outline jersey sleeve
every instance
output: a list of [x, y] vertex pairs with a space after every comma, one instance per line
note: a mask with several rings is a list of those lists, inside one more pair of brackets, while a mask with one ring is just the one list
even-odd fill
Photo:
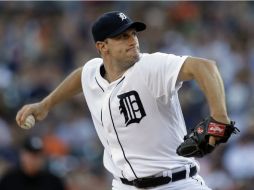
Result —
[[142, 71], [144, 78], [145, 82], [155, 97], [167, 96], [170, 97], [180, 88], [181, 84], [181, 83], [177, 84], [177, 78], [181, 68], [184, 62], [188, 56], [177, 56], [172, 54], [158, 53], [153, 53], [155, 54], [150, 54], [144, 57], [144, 58], [141, 62], [143, 73]]
[[85, 94], [85, 89], [88, 83], [89, 85], [94, 79], [95, 74], [97, 65], [102, 63], [102, 59], [100, 58], [95, 58], [93, 59], [92, 59], [87, 62], [83, 65], [81, 76], [81, 82], [83, 91]]

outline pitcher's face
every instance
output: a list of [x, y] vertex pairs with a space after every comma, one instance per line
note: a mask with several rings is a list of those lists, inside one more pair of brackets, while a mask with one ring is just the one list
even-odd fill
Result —
[[140, 51], [139, 46], [139, 42], [137, 37], [137, 33], [135, 29], [129, 29], [117, 36], [112, 38], [107, 38], [106, 41], [105, 39], [108, 50], [108, 54], [112, 60], [114, 60], [120, 64], [123, 64], [128, 68], [135, 64], [139, 59], [139, 55]]

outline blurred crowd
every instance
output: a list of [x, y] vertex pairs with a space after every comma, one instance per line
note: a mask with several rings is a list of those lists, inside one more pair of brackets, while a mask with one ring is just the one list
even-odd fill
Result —
[[[18, 165], [18, 156], [21, 142], [27, 135], [36, 135], [41, 137], [44, 141], [47, 158], [46, 167], [65, 181], [67, 190], [109, 190], [111, 186], [111, 176], [103, 169], [102, 158], [103, 148], [96, 135], [87, 106], [82, 94], [75, 97], [69, 101], [58, 106], [50, 112], [46, 120], [37, 123], [35, 128], [28, 130], [18, 128], [15, 121], [16, 112], [23, 104], [35, 102], [46, 96], [52, 90], [75, 68], [82, 66], [89, 58], [98, 57], [90, 32], [91, 23], [101, 14], [108, 11], [117, 10], [123, 11], [133, 19], [145, 22], [148, 26], [147, 30], [139, 34], [141, 51], [150, 53], [158, 51], [175, 54], [196, 56], [211, 59], [216, 61], [225, 84], [228, 111], [232, 120], [236, 121], [236, 125], [241, 131], [240, 135], [235, 135], [227, 144], [219, 146], [212, 154], [199, 160], [201, 167], [201, 174], [208, 185], [215, 190], [252, 190], [254, 183], [254, 166], [253, 162], [254, 154], [254, 55], [254, 2], [133, 2], [114, 1], [108, 2], [32, 2], [26, 1], [24, 2], [0, 2], [0, 126], [0, 176], [10, 168]], [[188, 130], [209, 114], [205, 98], [194, 82], [184, 83], [180, 93], [180, 98]]]

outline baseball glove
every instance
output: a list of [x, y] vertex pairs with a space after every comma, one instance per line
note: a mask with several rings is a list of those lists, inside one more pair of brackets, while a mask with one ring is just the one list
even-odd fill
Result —
[[[211, 117], [209, 117], [205, 119], [192, 129], [190, 134], [186, 135], [184, 138], [184, 142], [180, 144], [176, 151], [178, 155], [186, 157], [202, 157], [207, 154], [212, 152], [214, 150], [215, 146], [219, 145], [221, 143], [226, 143], [230, 137], [232, 133], [237, 134], [235, 133], [240, 132], [239, 129], [234, 126], [236, 122], [232, 121], [231, 120], [230, 124], [227, 124], [219, 122], [215, 120]], [[214, 146], [209, 144], [209, 137], [211, 136], [218, 137]]]

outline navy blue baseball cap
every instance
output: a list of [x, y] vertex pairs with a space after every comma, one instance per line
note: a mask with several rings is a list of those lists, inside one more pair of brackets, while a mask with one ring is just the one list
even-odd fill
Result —
[[43, 148], [43, 142], [41, 138], [36, 136], [33, 136], [25, 138], [24, 142], [23, 140], [22, 148], [27, 151], [33, 153], [35, 153], [42, 152]]
[[140, 22], [134, 22], [127, 16], [123, 13], [118, 11], [113, 11], [115, 12], [109, 12], [105, 13], [101, 16], [93, 23], [92, 28], [92, 34], [95, 42], [104, 40], [107, 38], [114, 37], [120, 34], [130, 28], [133, 28], [137, 30], [135, 31], [142, 31], [146, 29], [146, 25], [144, 23]]

